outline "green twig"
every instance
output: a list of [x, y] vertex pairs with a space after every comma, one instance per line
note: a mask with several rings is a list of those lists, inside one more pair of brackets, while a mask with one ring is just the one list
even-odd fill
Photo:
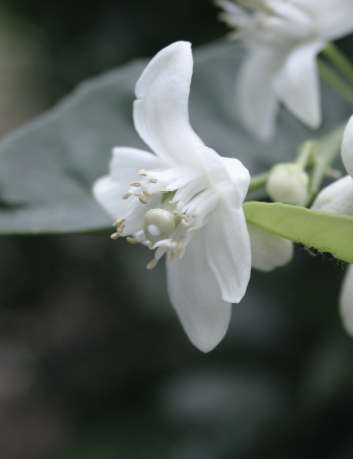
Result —
[[269, 175], [269, 171], [256, 175], [254, 175], [251, 179], [249, 187], [248, 192], [249, 193], [258, 189], [265, 186]]
[[330, 62], [346, 77], [349, 82], [353, 84], [353, 65], [351, 61], [343, 54], [335, 44], [329, 43], [326, 47], [322, 52], [322, 55]]
[[318, 70], [321, 78], [328, 84], [344, 99], [349, 103], [353, 105], [353, 89], [325, 63], [321, 59], [317, 59], [317, 64]]

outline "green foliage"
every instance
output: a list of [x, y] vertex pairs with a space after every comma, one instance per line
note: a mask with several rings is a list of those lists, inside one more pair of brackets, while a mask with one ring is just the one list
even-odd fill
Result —
[[[132, 120], [132, 108], [135, 84], [146, 65], [144, 61], [137, 61], [84, 83], [54, 108], [29, 124], [11, 135], [0, 144], [0, 234], [30, 234], [91, 232], [111, 226], [111, 220], [95, 202], [91, 194], [92, 183], [99, 177], [107, 173], [112, 148], [119, 145], [147, 149], [135, 131]], [[280, 113], [278, 134], [271, 145], [261, 145], [249, 137], [238, 120], [233, 96], [234, 78], [244, 52], [233, 44], [218, 42], [194, 51], [195, 65], [190, 101], [190, 114], [191, 124], [206, 144], [223, 156], [238, 157], [253, 174], [263, 172], [275, 163], [293, 159], [299, 144], [308, 138], [313, 138], [313, 133], [302, 125], [284, 110]], [[323, 103], [325, 123], [315, 135], [320, 138], [349, 114], [349, 107], [325, 86]]]
[[318, 212], [301, 207], [276, 203], [248, 202], [243, 205], [246, 218], [248, 222], [261, 228], [292, 241], [301, 243], [308, 247], [314, 247], [320, 252], [330, 252], [337, 258], [353, 264], [353, 248], [352, 244], [353, 224], [353, 217], [341, 215], [335, 215]]

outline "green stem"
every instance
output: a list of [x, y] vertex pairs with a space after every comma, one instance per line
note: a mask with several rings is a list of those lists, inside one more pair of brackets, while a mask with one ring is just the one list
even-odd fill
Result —
[[295, 163], [302, 167], [304, 171], [310, 164], [314, 162], [315, 158], [317, 143], [316, 141], [311, 140], [307, 140], [301, 145], [299, 149], [298, 154], [295, 160]]
[[353, 65], [351, 61], [344, 55], [334, 43], [328, 43], [327, 47], [322, 51], [322, 55], [329, 61], [346, 77], [348, 81], [353, 84]]
[[265, 186], [269, 175], [269, 171], [256, 175], [254, 175], [251, 179], [249, 187], [248, 192], [249, 193], [258, 189]]
[[328, 84], [344, 99], [349, 103], [353, 105], [353, 89], [346, 83], [326, 64], [322, 60], [318, 59], [317, 62], [318, 70], [321, 78]]
[[340, 149], [342, 141], [343, 133], [347, 123], [347, 119], [346, 121], [333, 130], [319, 141], [317, 143], [317, 153], [315, 156], [314, 164], [309, 185], [308, 193], [306, 198], [302, 205], [305, 207], [309, 206], [318, 192], [320, 188], [326, 172], [340, 152]]

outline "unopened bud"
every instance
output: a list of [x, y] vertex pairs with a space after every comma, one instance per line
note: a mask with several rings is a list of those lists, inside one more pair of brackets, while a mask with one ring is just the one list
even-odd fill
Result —
[[302, 167], [294, 163], [284, 163], [276, 165], [272, 168], [266, 185], [267, 193], [273, 201], [296, 205], [301, 203], [306, 198], [309, 181], [309, 177]]

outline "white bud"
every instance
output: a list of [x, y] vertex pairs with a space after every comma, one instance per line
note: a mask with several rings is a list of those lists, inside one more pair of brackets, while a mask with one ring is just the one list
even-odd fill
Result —
[[294, 163], [281, 163], [272, 168], [266, 185], [266, 189], [268, 194], [273, 201], [296, 205], [301, 203], [306, 198], [309, 181], [309, 177], [302, 167]]
[[316, 198], [311, 207], [312, 210], [333, 214], [337, 214], [353, 216], [353, 179], [348, 175], [334, 182], [330, 185], [322, 189]]
[[169, 237], [175, 228], [177, 223], [177, 219], [168, 211], [164, 209], [159, 208], [149, 210], [145, 215], [143, 226], [143, 230], [146, 237], [150, 242], [156, 243]]
[[258, 227], [248, 224], [248, 229], [251, 243], [252, 261], [252, 267], [261, 271], [268, 272], [276, 268], [287, 264], [291, 261], [293, 254], [293, 243], [290, 241]]
[[344, 327], [346, 331], [349, 335], [353, 336], [353, 266], [349, 265], [346, 273], [344, 281], [342, 287], [340, 298], [340, 310], [341, 318]]
[[348, 173], [353, 178], [353, 115], [349, 121], [345, 129], [343, 137], [341, 154], [343, 163]]

